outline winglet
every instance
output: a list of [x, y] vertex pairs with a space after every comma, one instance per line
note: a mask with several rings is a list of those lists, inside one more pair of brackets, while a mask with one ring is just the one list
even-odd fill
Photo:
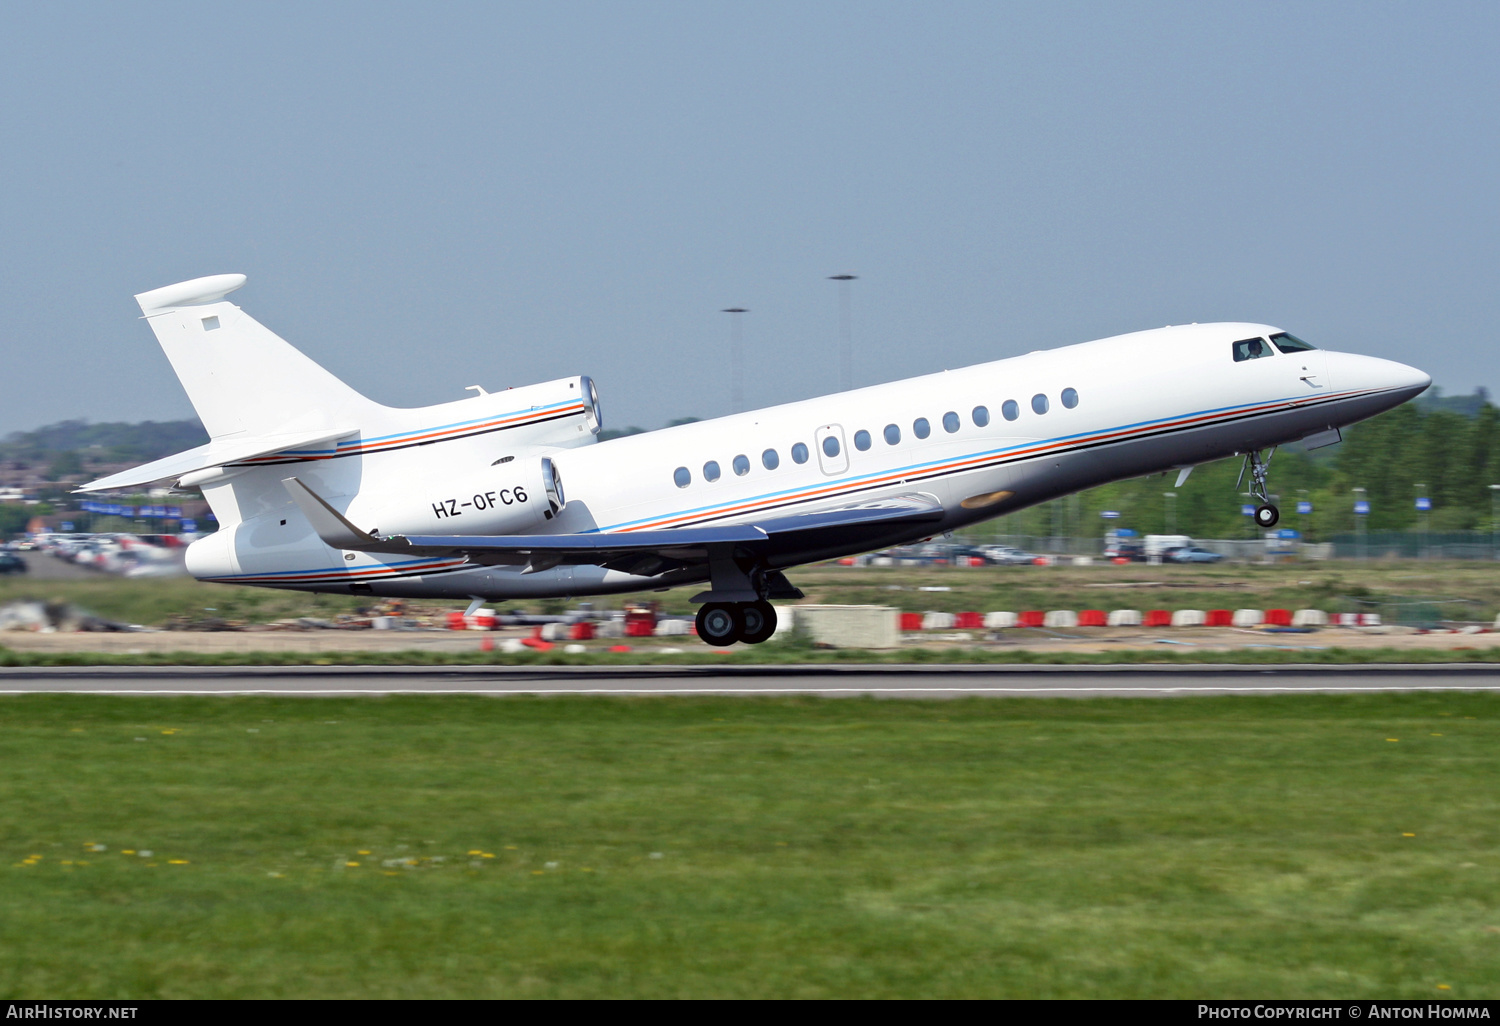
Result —
[[355, 550], [367, 550], [377, 548], [378, 540], [369, 533], [360, 530], [296, 477], [283, 479], [283, 485], [318, 535], [325, 543], [333, 548]]

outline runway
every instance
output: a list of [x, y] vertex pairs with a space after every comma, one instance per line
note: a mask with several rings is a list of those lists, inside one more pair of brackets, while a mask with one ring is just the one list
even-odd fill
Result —
[[0, 695], [50, 693], [111, 695], [332, 696], [445, 695], [522, 696], [606, 695], [611, 696], [772, 696], [871, 697], [902, 699], [947, 699], [965, 697], [1064, 697], [1075, 698], [1358, 693], [1439, 691], [1500, 692], [1500, 666], [1493, 664], [1410, 665], [1204, 666], [883, 666], [401, 667], [302, 666], [298, 667], [83, 667], [0, 668]]

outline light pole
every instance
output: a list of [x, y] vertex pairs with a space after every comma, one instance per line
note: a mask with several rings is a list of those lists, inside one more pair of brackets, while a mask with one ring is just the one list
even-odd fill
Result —
[[744, 408], [743, 389], [743, 361], [741, 317], [748, 311], [746, 308], [734, 307], [720, 311], [731, 315], [731, 340], [730, 351], [731, 373], [731, 402], [732, 412], [742, 412]]
[[1170, 535], [1175, 534], [1175, 501], [1177, 497], [1177, 493], [1173, 492], [1168, 492], [1162, 494], [1166, 501], [1165, 518], [1165, 534]]
[[1357, 550], [1357, 558], [1363, 561], [1366, 557], [1365, 517], [1369, 514], [1369, 505], [1366, 499], [1367, 490], [1361, 486], [1353, 489], [1356, 497], [1354, 507]]
[[1488, 486], [1492, 497], [1492, 522], [1491, 526], [1492, 540], [1492, 559], [1500, 559], [1500, 543], [1496, 543], [1500, 536], [1500, 484], [1492, 484]]
[[840, 318], [840, 391], [852, 390], [852, 347], [851, 282], [857, 280], [857, 276], [852, 274], [830, 275], [828, 280], [839, 282]]
[[1415, 507], [1418, 512], [1419, 528], [1419, 559], [1428, 559], [1428, 512], [1431, 506], [1431, 501], [1426, 495], [1427, 484], [1418, 482], [1416, 489]]

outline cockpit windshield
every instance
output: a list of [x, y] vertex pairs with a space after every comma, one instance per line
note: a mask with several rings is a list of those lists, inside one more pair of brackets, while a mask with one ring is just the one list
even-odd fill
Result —
[[1316, 351], [1315, 347], [1303, 341], [1288, 333], [1284, 332], [1271, 336], [1271, 340], [1282, 353], [1287, 353], [1311, 351]]
[[1239, 362], [1273, 356], [1275, 352], [1264, 339], [1257, 337], [1233, 343], [1233, 358], [1235, 362]]

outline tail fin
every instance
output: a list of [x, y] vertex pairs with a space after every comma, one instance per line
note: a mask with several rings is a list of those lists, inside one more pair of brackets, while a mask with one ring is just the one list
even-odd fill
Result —
[[246, 283], [244, 274], [207, 276], [139, 294], [135, 297], [212, 440], [358, 423], [358, 412], [376, 405], [223, 298]]

